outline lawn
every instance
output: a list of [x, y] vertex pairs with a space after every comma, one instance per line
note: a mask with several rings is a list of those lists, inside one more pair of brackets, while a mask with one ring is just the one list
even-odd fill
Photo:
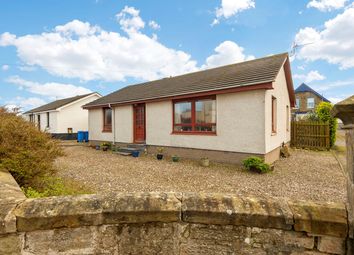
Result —
[[55, 164], [59, 169], [59, 177], [79, 182], [98, 193], [149, 191], [229, 193], [250, 196], [262, 197], [267, 196], [284, 197], [294, 199], [344, 202], [346, 198], [345, 179], [338, 163], [331, 152], [318, 152], [303, 150], [291, 150], [292, 154], [290, 158], [282, 159], [275, 163], [275, 168], [273, 172], [266, 174], [259, 174], [248, 172], [240, 167], [232, 165], [214, 163], [209, 167], [201, 167], [197, 162], [183, 159], [177, 163], [167, 159], [160, 161], [151, 156], [144, 156], [137, 158], [117, 155], [110, 152], [97, 151], [85, 146], [65, 146], [66, 155], [56, 160]]

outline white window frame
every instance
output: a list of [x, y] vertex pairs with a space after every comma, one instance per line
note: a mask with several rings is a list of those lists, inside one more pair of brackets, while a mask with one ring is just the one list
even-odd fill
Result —
[[299, 109], [300, 107], [300, 99], [298, 98], [296, 98], [295, 107], [295, 109]]
[[[315, 107], [315, 98], [314, 98], [310, 97], [312, 98], [307, 98], [307, 108], [310, 109], [314, 109]], [[311, 99], [312, 102], [310, 102]]]

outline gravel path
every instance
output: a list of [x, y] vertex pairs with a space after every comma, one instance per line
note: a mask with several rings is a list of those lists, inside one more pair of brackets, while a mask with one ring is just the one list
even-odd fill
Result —
[[135, 158], [116, 155], [110, 152], [97, 151], [91, 148], [83, 146], [64, 147], [67, 156], [59, 158], [56, 162], [61, 177], [72, 179], [81, 182], [98, 193], [121, 192], [150, 191], [208, 192], [216, 193], [220, 192], [227, 193], [234, 193], [247, 196], [272, 196], [296, 199], [330, 201], [340, 202], [345, 200], [345, 179], [333, 155], [329, 152], [317, 152], [301, 150], [292, 151], [292, 156], [287, 159], [281, 159], [275, 165], [275, 170], [271, 173], [262, 175], [248, 172], [232, 165], [218, 164], [213, 164], [208, 168], [200, 167], [197, 162], [185, 160], [177, 163], [166, 160], [158, 161], [150, 156]]

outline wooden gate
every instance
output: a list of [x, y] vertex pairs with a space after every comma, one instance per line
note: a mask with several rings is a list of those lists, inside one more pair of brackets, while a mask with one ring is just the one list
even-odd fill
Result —
[[302, 148], [321, 149], [330, 149], [330, 129], [328, 123], [319, 122], [301, 121], [291, 121], [291, 146], [296, 147]]

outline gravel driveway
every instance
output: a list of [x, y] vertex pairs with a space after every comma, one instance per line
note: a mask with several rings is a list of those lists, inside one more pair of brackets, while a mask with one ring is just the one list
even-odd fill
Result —
[[64, 178], [73, 179], [82, 183], [98, 193], [148, 191], [163, 191], [227, 193], [234, 193], [247, 196], [268, 196], [285, 197], [295, 199], [330, 201], [342, 202], [346, 200], [345, 185], [345, 179], [333, 155], [329, 152], [317, 152], [301, 150], [294, 150], [290, 158], [279, 160], [275, 165], [275, 170], [271, 173], [262, 175], [248, 172], [232, 165], [218, 164], [213, 164], [208, 168], [200, 167], [197, 162], [186, 160], [175, 163], [169, 159], [158, 161], [153, 156], [146, 156], [135, 158], [117, 155], [110, 152], [97, 151], [85, 146], [65, 146], [66, 156], [57, 159], [56, 164], [59, 170], [59, 175]]

